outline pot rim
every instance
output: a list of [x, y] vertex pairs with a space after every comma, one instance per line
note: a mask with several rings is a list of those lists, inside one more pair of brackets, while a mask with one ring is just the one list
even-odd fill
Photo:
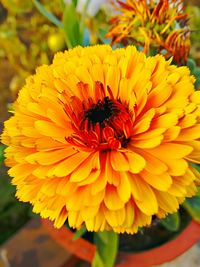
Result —
[[[146, 267], [158, 265], [167, 262], [171, 261], [182, 254], [196, 243], [200, 238], [200, 224], [192, 220], [189, 224], [179, 235], [158, 247], [153, 248], [146, 251], [136, 252], [132, 253], [126, 252], [119, 252], [116, 267], [130, 267], [131, 262], [138, 267]], [[92, 262], [96, 249], [94, 245], [88, 241], [82, 238], [80, 238], [74, 241], [73, 238], [73, 234], [70, 230], [63, 226], [61, 229], [55, 229], [52, 222], [47, 219], [42, 219], [42, 223], [49, 233], [52, 238], [66, 250], [70, 252], [80, 258], [88, 262]]]

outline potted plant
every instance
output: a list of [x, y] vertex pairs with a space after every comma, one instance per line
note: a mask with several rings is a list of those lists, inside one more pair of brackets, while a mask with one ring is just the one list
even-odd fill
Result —
[[[143, 250], [139, 251], [131, 251], [131, 249], [125, 251], [119, 251], [116, 262], [116, 266], [123, 267], [127, 266], [134, 265], [138, 267], [146, 267], [159, 265], [173, 260], [189, 249], [193, 245], [199, 240], [200, 236], [200, 224], [192, 220], [191, 220], [187, 226], [180, 232], [172, 235], [172, 239], [156, 247]], [[78, 238], [74, 237], [74, 233], [68, 228], [64, 226], [60, 229], [55, 229], [52, 224], [49, 220], [43, 219], [42, 223], [47, 230], [53, 239], [61, 246], [66, 250], [75, 255], [81, 259], [86, 261], [90, 263], [93, 261], [96, 249], [94, 244], [87, 240], [82, 237]], [[136, 245], [134, 238], [132, 240], [130, 235], [131, 244]], [[158, 234], [154, 239], [161, 238]], [[120, 245], [127, 245], [125, 242]], [[141, 234], [137, 237], [140, 238]], [[148, 235], [143, 237], [147, 237], [148, 239]]]
[[[135, 264], [139, 267], [146, 267], [169, 261], [181, 254], [197, 241], [200, 233], [198, 224], [190, 218], [200, 221], [199, 200], [200, 175], [198, 169], [200, 150], [200, 114], [199, 69], [194, 60], [188, 58], [190, 47], [190, 34], [187, 15], [183, 10], [183, 1], [117, 1], [116, 7], [117, 11], [110, 22], [111, 27], [106, 36], [114, 47], [105, 44], [95, 46], [81, 47], [90, 44], [87, 38], [92, 27], [87, 16], [88, 1], [85, 6], [83, 12], [77, 11], [77, 1], [68, 1], [63, 6], [64, 12], [62, 21], [49, 12], [39, 1], [34, 0], [35, 7], [61, 30], [65, 36], [68, 51], [56, 53], [52, 65], [44, 65], [36, 69], [36, 74], [27, 79], [26, 84], [21, 90], [18, 98], [13, 106], [14, 114], [6, 123], [1, 139], [6, 146], [5, 156], [12, 182], [17, 188], [16, 196], [22, 201], [32, 203], [34, 213], [39, 213], [41, 217], [53, 221], [56, 229], [45, 219], [44, 223], [50, 233], [62, 246], [91, 263], [95, 267], [129, 266]], [[99, 43], [106, 42], [101, 30], [97, 39]], [[174, 245], [181, 242], [180, 249], [174, 249]]]

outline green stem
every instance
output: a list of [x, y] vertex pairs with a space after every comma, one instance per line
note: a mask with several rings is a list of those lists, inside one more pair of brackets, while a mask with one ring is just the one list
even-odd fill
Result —
[[94, 235], [94, 240], [96, 247], [96, 252], [92, 263], [92, 267], [113, 267], [115, 263], [117, 255], [118, 250], [119, 238], [118, 234], [114, 232], [110, 231], [111, 232], [104, 231], [106, 232], [102, 232], [96, 233]]

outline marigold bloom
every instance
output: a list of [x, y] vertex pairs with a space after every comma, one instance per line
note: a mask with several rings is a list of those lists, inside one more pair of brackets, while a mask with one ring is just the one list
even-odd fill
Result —
[[137, 232], [138, 228], [150, 224], [153, 216], [163, 217], [176, 211], [185, 198], [193, 196], [196, 191], [196, 185], [200, 180], [199, 175], [189, 162], [199, 163], [200, 147], [200, 126], [199, 122], [200, 108], [200, 92], [194, 90], [193, 84], [195, 79], [191, 76], [187, 67], [176, 67], [159, 55], [146, 58], [143, 52], [138, 52], [135, 47], [129, 47], [113, 51], [109, 45], [84, 48], [79, 47], [56, 55], [51, 66], [45, 65], [37, 69], [36, 75], [29, 77], [14, 106], [14, 116], [5, 122], [5, 127], [2, 137], [3, 143], [9, 146], [6, 150], [7, 165], [11, 167], [9, 173], [13, 178], [12, 183], [17, 186], [17, 197], [22, 201], [33, 203], [33, 212], [40, 213], [42, 217], [55, 221], [55, 226], [59, 228], [63, 225], [67, 218], [71, 227], [78, 228], [85, 224], [88, 230], [94, 231], [111, 230], [130, 233]]
[[120, 13], [111, 20], [112, 27], [107, 35], [108, 38], [112, 38], [112, 44], [121, 42], [125, 44], [136, 44], [144, 47], [144, 52], [148, 54], [150, 47], [157, 48], [158, 52], [165, 50], [167, 51], [166, 58], [173, 56], [175, 61], [179, 63], [186, 62], [190, 48], [190, 32], [187, 24], [188, 20], [188, 16], [183, 11], [183, 0], [159, 0], [155, 1], [151, 0], [128, 0], [124, 3], [118, 0], [119, 6], [114, 5], [119, 12]]

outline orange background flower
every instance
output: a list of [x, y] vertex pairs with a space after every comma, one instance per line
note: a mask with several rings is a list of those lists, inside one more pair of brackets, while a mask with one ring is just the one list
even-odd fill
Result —
[[112, 44], [120, 43], [120, 42], [126, 45], [131, 44], [142, 46], [146, 54], [148, 54], [151, 48], [156, 49], [160, 53], [165, 51], [165, 57], [168, 58], [172, 56], [177, 63], [186, 63], [190, 49], [190, 30], [188, 26], [188, 15], [184, 11], [184, 7], [183, 0], [161, 0], [157, 1], [139, 0], [128, 0], [125, 2], [117, 1], [119, 5], [118, 6], [114, 0], [113, 6], [118, 10], [119, 14], [112, 18], [111, 21], [112, 26], [107, 35], [108, 38], [112, 38]]

